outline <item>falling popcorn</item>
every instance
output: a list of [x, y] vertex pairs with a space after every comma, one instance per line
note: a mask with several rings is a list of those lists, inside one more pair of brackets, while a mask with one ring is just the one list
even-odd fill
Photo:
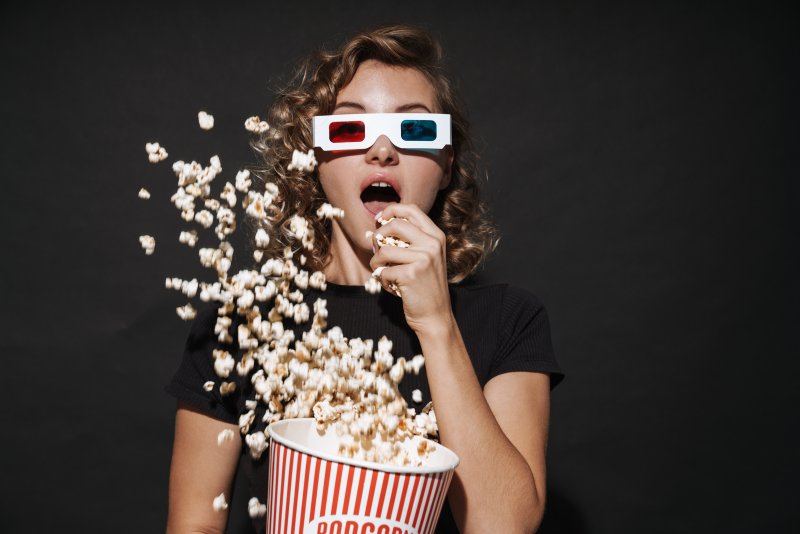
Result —
[[[418, 414], [409, 406], [397, 387], [406, 374], [419, 374], [424, 362], [422, 355], [394, 358], [391, 340], [348, 339], [339, 327], [328, 327], [327, 300], [320, 298], [305, 303], [307, 288], [326, 291], [326, 275], [307, 266], [306, 251], [314, 250], [314, 227], [309, 216], [324, 220], [344, 218], [344, 211], [325, 202], [309, 214], [283, 214], [286, 225], [280, 229], [271, 227], [271, 217], [286, 209], [275, 183], [258, 181], [259, 189], [254, 191], [250, 171], [240, 170], [212, 196], [212, 185], [223, 169], [218, 156], [213, 156], [206, 167], [195, 161], [177, 161], [171, 165], [178, 187], [171, 200], [184, 221], [215, 233], [219, 245], [198, 249], [199, 262], [217, 275], [212, 282], [167, 277], [164, 286], [188, 297], [219, 304], [213, 336], [221, 343], [237, 343], [239, 351], [212, 350], [214, 372], [220, 379], [202, 384], [204, 391], [222, 396], [250, 394], [242, 400], [246, 411], [239, 414], [239, 430], [252, 458], [262, 458], [268, 447], [265, 426], [285, 418], [314, 417], [319, 430], [328, 430], [340, 439], [339, 453], [348, 457], [392, 465], [420, 465], [433, 448], [419, 451], [419, 457], [411, 458], [398, 444], [413, 435], [436, 438], [439, 433], [430, 403]], [[256, 224], [257, 230], [250, 242], [254, 258], [260, 265], [254, 269], [232, 270], [234, 256], [233, 241], [239, 209]], [[313, 150], [305, 152], [295, 150], [287, 170], [310, 174], [317, 166]], [[194, 248], [199, 240], [198, 230], [188, 229], [179, 234], [179, 242]], [[248, 118], [244, 126], [253, 133], [263, 133], [270, 127], [257, 117]], [[279, 230], [292, 244], [278, 253], [268, 248]], [[381, 290], [380, 271], [365, 282], [365, 289], [374, 294]], [[375, 235], [380, 246], [404, 246], [402, 241], [392, 236]], [[182, 319], [194, 318], [197, 312], [189, 303], [175, 310]], [[146, 144], [151, 157], [166, 157], [166, 152], [158, 143]], [[256, 499], [249, 503], [250, 515], [264, 516], [264, 506]], [[218, 446], [233, 440], [234, 431], [226, 429], [217, 435]], [[215, 498], [214, 509], [220, 511], [228, 508], [224, 493]], [[142, 246], [151, 254], [155, 243], [151, 236], [142, 236]], [[415, 389], [411, 400], [422, 403], [421, 392]], [[233, 314], [243, 319], [234, 327]], [[383, 442], [373, 444], [374, 437], [381, 435]]]
[[317, 216], [327, 219], [340, 218], [344, 218], [344, 212], [342, 209], [333, 207], [330, 203], [323, 203], [317, 211]]
[[217, 442], [218, 446], [222, 446], [226, 442], [232, 441], [235, 435], [231, 429], [225, 429], [218, 433]]
[[311, 149], [306, 153], [294, 149], [291, 163], [287, 167], [288, 170], [296, 170], [302, 173], [311, 173], [316, 168], [317, 162], [315, 158], [313, 149]]
[[181, 319], [186, 321], [194, 319], [196, 316], [196, 309], [189, 303], [184, 306], [176, 308], [176, 312]]
[[248, 510], [249, 516], [253, 519], [263, 517], [266, 513], [267, 508], [265, 504], [262, 504], [255, 496], [249, 500], [248, 505]]
[[252, 116], [245, 121], [245, 128], [249, 131], [255, 133], [262, 133], [268, 130], [269, 126], [266, 121], [261, 121], [258, 116]]
[[153, 254], [155, 246], [155, 238], [151, 236], [147, 235], [143, 235], [139, 237], [140, 243], [146, 254], [149, 255]]
[[370, 278], [366, 281], [365, 286], [366, 291], [372, 294], [376, 294], [381, 291], [382, 287], [380, 283], [374, 276], [370, 276]]
[[228, 506], [224, 493], [223, 493], [214, 498], [212, 505], [214, 512], [220, 512], [224, 510], [227, 510]]
[[192, 230], [188, 232], [185, 231], [181, 231], [179, 237], [179, 242], [187, 245], [193, 248], [197, 242], [198, 238], [198, 233], [194, 230]]
[[200, 128], [204, 130], [209, 130], [213, 128], [214, 124], [214, 116], [204, 111], [200, 111], [198, 114], [198, 120]]
[[236, 189], [244, 193], [248, 192], [252, 182], [250, 178], [250, 172], [247, 170], [242, 170], [237, 173], [235, 181], [236, 183]]
[[162, 161], [168, 157], [167, 151], [156, 142], [152, 143], [146, 143], [146, 150], [148, 154], [148, 158], [150, 162], [155, 163]]
[[148, 190], [144, 188], [139, 189], [138, 197], [141, 199], [145, 199], [145, 200], [150, 198], [150, 194]]

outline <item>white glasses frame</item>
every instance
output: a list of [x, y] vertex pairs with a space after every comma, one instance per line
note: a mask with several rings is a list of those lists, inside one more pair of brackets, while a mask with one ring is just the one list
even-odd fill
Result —
[[[418, 113], [366, 113], [362, 114], [345, 114], [313, 116], [313, 130], [314, 146], [326, 151], [353, 150], [369, 148], [375, 143], [380, 135], [386, 135], [396, 147], [408, 149], [441, 149], [451, 144], [451, 118], [449, 114]], [[363, 141], [344, 143], [335, 143], [330, 141], [329, 134], [329, 127], [332, 122], [349, 122], [358, 121], [365, 123], [365, 137]], [[437, 138], [431, 141], [413, 141], [401, 139], [401, 123], [406, 120], [426, 120], [433, 121], [436, 125]]]

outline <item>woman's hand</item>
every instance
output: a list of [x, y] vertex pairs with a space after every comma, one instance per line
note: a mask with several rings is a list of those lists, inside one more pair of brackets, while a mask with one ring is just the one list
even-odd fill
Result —
[[[370, 267], [374, 270], [381, 267], [380, 282], [386, 291], [397, 294], [392, 285], [397, 288], [402, 299], [407, 323], [419, 335], [427, 333], [434, 334], [445, 331], [454, 324], [447, 280], [445, 235], [416, 204], [389, 204], [379, 216], [384, 220], [394, 219], [378, 228], [371, 238], [376, 253], [370, 261]], [[409, 244], [408, 248], [392, 246], [379, 246], [375, 233], [387, 237], [392, 236]]]

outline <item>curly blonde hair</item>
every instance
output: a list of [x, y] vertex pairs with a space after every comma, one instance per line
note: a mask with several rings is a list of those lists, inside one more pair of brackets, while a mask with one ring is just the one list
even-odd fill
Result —
[[446, 253], [448, 281], [456, 283], [468, 278], [495, 248], [499, 240], [497, 229], [489, 219], [486, 205], [481, 196], [479, 159], [469, 134], [468, 125], [453, 84], [441, 68], [442, 50], [436, 39], [426, 30], [404, 25], [381, 26], [356, 35], [334, 51], [317, 51], [302, 62], [288, 85], [277, 94], [268, 116], [269, 130], [250, 142], [260, 161], [250, 170], [256, 178], [276, 184], [278, 191], [275, 203], [283, 209], [270, 211], [266, 222], [276, 231], [266, 253], [277, 253], [294, 243], [288, 227], [292, 215], [306, 216], [313, 227], [315, 238], [314, 248], [306, 254], [308, 268], [321, 271], [330, 261], [331, 222], [317, 218], [315, 212], [326, 199], [316, 171], [309, 173], [287, 169], [295, 149], [306, 152], [313, 149], [312, 118], [316, 115], [328, 115], [334, 109], [338, 92], [351, 81], [361, 63], [368, 60], [375, 60], [389, 65], [413, 68], [425, 75], [434, 88], [440, 113], [451, 114], [453, 162], [450, 184], [439, 192], [429, 215], [446, 236]]

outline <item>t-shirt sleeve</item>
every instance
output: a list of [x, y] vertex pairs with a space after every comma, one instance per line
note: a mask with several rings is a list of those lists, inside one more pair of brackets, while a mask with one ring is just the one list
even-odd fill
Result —
[[[230, 423], [238, 424], [238, 406], [239, 388], [231, 394], [224, 397], [219, 393], [219, 387], [223, 379], [218, 376], [214, 369], [213, 349], [228, 350], [232, 355], [236, 355], [236, 345], [220, 343], [214, 331], [218, 314], [216, 304], [210, 304], [200, 308], [192, 324], [185, 346], [179, 367], [172, 379], [165, 387], [165, 391], [177, 399], [214, 418]], [[210, 392], [205, 390], [203, 386], [208, 381], [214, 382], [214, 387]], [[227, 380], [235, 380], [235, 370]]]
[[551, 390], [562, 381], [565, 376], [555, 357], [552, 345], [549, 320], [546, 310], [537, 297], [528, 291], [510, 286], [506, 286], [502, 300], [499, 327], [498, 349], [493, 358], [489, 378], [505, 373], [520, 371], [543, 372], [550, 375], [550, 386]]

